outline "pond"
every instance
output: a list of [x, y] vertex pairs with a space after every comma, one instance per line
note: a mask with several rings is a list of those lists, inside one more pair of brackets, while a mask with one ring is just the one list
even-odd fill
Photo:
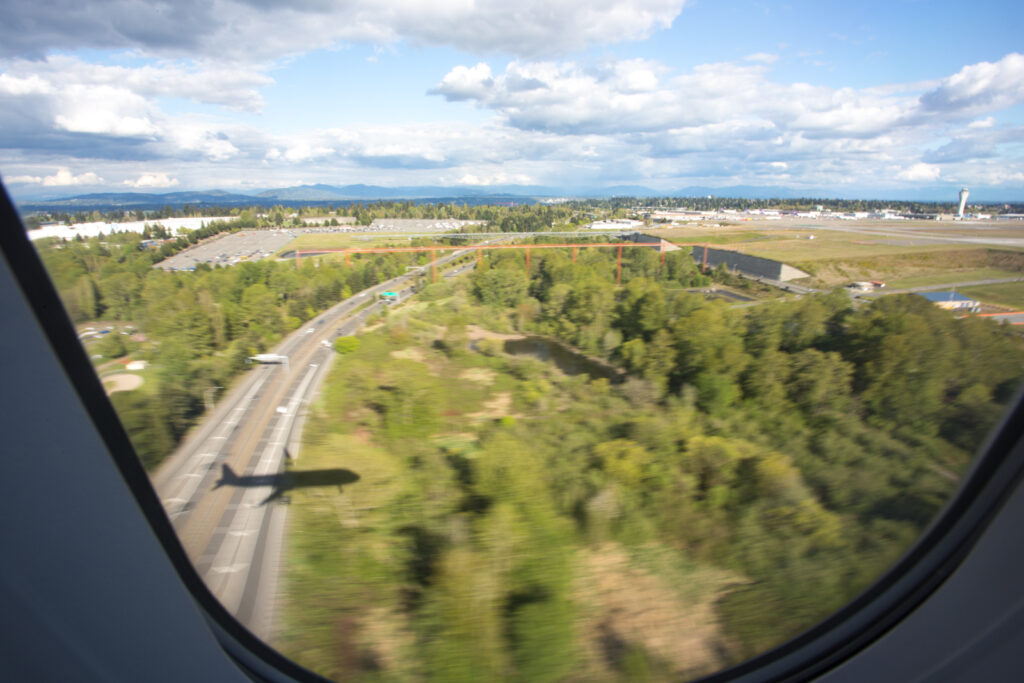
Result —
[[563, 372], [568, 375], [588, 374], [592, 379], [604, 378], [615, 384], [623, 381], [625, 374], [616, 368], [578, 353], [553, 340], [534, 336], [505, 340], [504, 351], [512, 355], [529, 356], [545, 362], [552, 362]]

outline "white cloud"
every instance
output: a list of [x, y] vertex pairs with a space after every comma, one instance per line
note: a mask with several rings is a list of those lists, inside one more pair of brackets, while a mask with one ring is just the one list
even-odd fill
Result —
[[8, 71], [0, 74], [0, 93], [17, 96], [32, 95], [52, 94], [55, 90], [52, 84], [46, 80], [35, 74], [31, 74], [24, 77], [20, 77], [13, 74]]
[[291, 162], [304, 162], [333, 155], [334, 151], [331, 147], [312, 145], [304, 141], [302, 141], [287, 149], [283, 155], [285, 159]]
[[197, 154], [210, 161], [217, 162], [233, 158], [240, 154], [239, 148], [234, 145], [225, 131], [208, 121], [192, 119], [188, 120], [179, 120], [168, 126], [165, 135], [167, 141], [174, 150], [180, 152]]
[[[362, 125], [276, 134], [234, 121], [225, 112], [190, 115], [168, 114], [161, 98], [175, 97], [253, 112], [261, 106], [259, 91], [270, 79], [257, 66], [241, 73], [241, 84], [228, 84], [228, 67], [162, 61], [136, 68], [91, 65], [67, 56], [32, 62], [17, 60], [0, 77], [0, 166], [15, 173], [6, 182], [26, 185], [103, 183], [102, 176], [132, 187], [267, 187], [298, 182], [401, 184], [470, 184], [543, 183], [572, 186], [612, 183], [692, 184], [769, 183], [785, 177], [787, 184], [820, 187], [944, 180], [974, 184], [982, 178], [1005, 178], [1021, 170], [1006, 158], [1024, 142], [1024, 131], [996, 123], [975, 95], [970, 106], [927, 109], [922, 94], [951, 87], [952, 79], [866, 88], [834, 88], [775, 80], [765, 54], [730, 62], [705, 64], [680, 72], [652, 60], [542, 61], [512, 60], [500, 70], [483, 61], [456, 66], [441, 77], [433, 92], [451, 101], [467, 102], [489, 112], [484, 123], [446, 122]], [[94, 176], [71, 174], [70, 169], [90, 168]]]
[[454, 101], [473, 99], [485, 99], [488, 95], [488, 91], [494, 84], [490, 67], [484, 63], [479, 63], [473, 67], [457, 66], [444, 76], [441, 82], [432, 92], [445, 96], [447, 100]]
[[1024, 184], [1024, 172], [1008, 170], [988, 181], [994, 184]]
[[186, 115], [170, 116], [160, 109], [158, 98], [178, 98], [240, 110], [257, 111], [263, 104], [257, 88], [273, 81], [258, 68], [157, 62], [133, 68], [90, 64], [73, 57], [59, 55], [36, 61], [18, 60], [0, 64], [5, 71], [0, 74], [0, 149], [38, 150], [44, 154], [52, 154], [52, 150], [68, 151], [79, 158], [101, 158], [143, 161], [159, 158], [198, 155], [209, 161], [222, 161], [245, 153], [230, 136], [250, 140], [255, 136], [221, 120], [198, 120]]
[[984, 62], [966, 66], [957, 73], [944, 79], [939, 86], [921, 96], [920, 101], [922, 111], [928, 113], [957, 114], [968, 116], [1002, 109], [1024, 102], [1024, 54], [1010, 53], [996, 63]]
[[179, 182], [177, 178], [170, 177], [165, 173], [144, 173], [136, 180], [124, 180], [123, 184], [136, 188], [164, 188], [177, 186]]
[[158, 131], [151, 118], [153, 110], [147, 99], [127, 90], [111, 86], [85, 86], [76, 84], [68, 87], [56, 98], [55, 106], [59, 111], [53, 119], [58, 128], [72, 132], [100, 134], [119, 136], [152, 136]]
[[12, 182], [40, 184], [45, 187], [54, 187], [84, 185], [100, 185], [105, 183], [104, 179], [93, 172], [86, 172], [75, 176], [67, 167], [61, 167], [52, 175], [43, 177], [35, 176], [16, 176], [9, 179]]
[[77, 175], [73, 174], [68, 167], [59, 167], [56, 172], [49, 176], [27, 175], [18, 175], [5, 178], [5, 182], [16, 184], [32, 184], [47, 187], [58, 187], [84, 185], [101, 185], [105, 183], [104, 179], [93, 172], [87, 172]]
[[771, 64], [775, 62], [779, 59], [778, 55], [768, 53], [760, 52], [745, 56], [743, 60], [750, 62], [756, 62], [766, 64]]
[[[765, 65], [725, 63], [699, 65], [690, 72], [666, 78], [668, 70], [657, 62], [635, 59], [589, 67], [573, 62], [512, 62], [501, 75], [493, 76], [484, 63], [470, 69], [455, 67], [433, 91], [451, 100], [470, 100], [501, 113], [512, 126], [524, 129], [554, 131], [569, 134], [586, 132], [605, 133], [649, 132], [720, 123], [766, 121], [781, 129], [801, 130], [809, 137], [871, 136], [892, 128], [907, 116], [915, 101], [908, 96], [883, 96], [847, 88], [836, 90], [804, 84], [779, 84], [768, 79]], [[529, 90], [518, 85], [523, 83], [534, 84]]]
[[75, 57], [64, 55], [52, 55], [40, 60], [13, 60], [6, 64], [4, 73], [0, 74], [0, 93], [15, 95], [41, 94], [63, 96], [68, 88], [103, 89], [128, 92], [146, 98], [161, 96], [191, 100], [200, 103], [220, 105], [239, 110], [258, 112], [264, 104], [258, 89], [272, 84], [274, 80], [266, 74], [266, 66], [255, 66], [237, 63], [175, 62], [156, 62], [136, 67], [91, 64]]
[[516, 174], [511, 174], [500, 172], [494, 172], [492, 173], [479, 175], [468, 173], [460, 177], [455, 183], [459, 185], [480, 186], [486, 186], [516, 184], [520, 185], [531, 184], [533, 181], [531, 177], [525, 174], [520, 173]]
[[935, 165], [924, 163], [917, 163], [910, 167], [902, 170], [897, 175], [898, 179], [916, 182], [921, 181], [933, 181], [938, 179], [940, 175], [940, 167]]
[[[487, 76], [456, 92], [448, 92], [445, 78], [435, 91], [451, 100], [466, 99], [497, 113], [508, 127], [524, 133], [547, 133], [557, 139], [578, 140], [583, 136], [614, 142], [620, 170], [643, 178], [658, 174], [707, 177], [734, 175], [743, 183], [770, 178], [782, 170], [796, 180], [821, 186], [861, 183], [879, 184], [879, 177], [909, 182], [932, 181], [948, 176], [942, 170], [955, 163], [968, 175], [978, 171], [980, 160], [997, 158], [1001, 150], [1024, 141], [1024, 136], [1006, 133], [981, 139], [958, 139], [936, 150], [934, 140], [954, 138], [962, 129], [962, 110], [926, 111], [920, 93], [925, 89], [936, 91], [956, 79], [858, 89], [772, 81], [766, 63], [772, 61], [761, 54], [737, 63], [704, 64], [675, 76], [660, 64], [643, 59], [585, 65], [574, 62], [513, 62], [496, 75], [478, 63], [473, 72]], [[1016, 63], [1012, 55], [999, 62], [1003, 73]], [[995, 124], [989, 117], [968, 130]], [[1013, 86], [1003, 83], [1000, 92], [1013, 92]], [[974, 73], [969, 66], [960, 73]]]
[[387, 45], [401, 40], [424, 45], [443, 45], [478, 54], [502, 53], [523, 56], [554, 55], [580, 50], [592, 45], [642, 39], [656, 30], [669, 27], [682, 9], [684, 0], [520, 0], [514, 3], [503, 0], [438, 0], [429, 3], [406, 0], [353, 0], [337, 3], [312, 0], [282, 4], [252, 0], [217, 0], [207, 3], [192, 2], [172, 9], [165, 3], [150, 3], [133, 0], [95, 0], [86, 6], [56, 5], [29, 0], [11, 0], [0, 28], [0, 55], [38, 57], [51, 48], [136, 48], [158, 56], [226, 57], [238, 60], [260, 60], [298, 54], [348, 41]]
[[4, 179], [7, 184], [41, 184], [43, 180], [42, 176], [21, 175], [16, 176], [11, 176]]

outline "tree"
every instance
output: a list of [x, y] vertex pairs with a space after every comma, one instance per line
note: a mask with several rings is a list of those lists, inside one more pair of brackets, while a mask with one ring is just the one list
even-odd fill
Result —
[[938, 428], [937, 414], [943, 407], [948, 378], [957, 377], [954, 370], [957, 347], [952, 331], [954, 321], [949, 313], [936, 307], [922, 297], [911, 295], [897, 295], [883, 298], [851, 316], [843, 353], [856, 364], [855, 388], [861, 390], [861, 398], [872, 414], [882, 421], [892, 424], [900, 424], [931, 432]]
[[642, 277], [630, 281], [621, 292], [617, 307], [617, 318], [616, 325], [627, 339], [642, 337], [648, 339], [665, 324], [667, 312], [663, 290], [656, 282]]
[[711, 375], [716, 375], [731, 382], [742, 373], [751, 358], [745, 353], [742, 333], [742, 319], [720, 302], [711, 302], [673, 324], [673, 335], [677, 352], [677, 381], [693, 382], [698, 375], [704, 375], [707, 384]]
[[424, 611], [428, 632], [426, 657], [431, 679], [471, 683], [482, 680], [499, 680], [505, 678], [507, 666], [501, 616], [501, 602], [497, 580], [477, 554], [467, 549], [455, 549], [446, 553], [440, 561], [435, 585], [431, 590]]
[[103, 337], [95, 347], [95, 350], [105, 358], [111, 359], [120, 357], [125, 355], [127, 351], [121, 335], [116, 332], [111, 332]]
[[96, 319], [99, 314], [99, 298], [95, 283], [90, 276], [83, 275], [77, 279], [72, 289], [62, 291], [62, 297], [69, 314], [73, 321], [80, 322]]
[[809, 414], [828, 410], [835, 411], [842, 411], [849, 408], [851, 389], [851, 382], [854, 368], [837, 353], [824, 353], [815, 349], [806, 349], [790, 356], [792, 365], [791, 373], [786, 383], [786, 388], [791, 400]]
[[505, 268], [492, 268], [484, 272], [477, 274], [474, 280], [474, 294], [484, 303], [491, 306], [503, 308], [515, 306], [526, 297], [528, 284], [522, 272]]
[[276, 304], [276, 297], [265, 284], [260, 283], [251, 285], [244, 290], [241, 303], [242, 307], [243, 319], [248, 327], [255, 330], [262, 335], [279, 333], [282, 325], [281, 313]]
[[344, 355], [352, 353], [358, 349], [359, 345], [359, 339], [354, 336], [341, 336], [334, 340], [333, 347], [337, 353]]

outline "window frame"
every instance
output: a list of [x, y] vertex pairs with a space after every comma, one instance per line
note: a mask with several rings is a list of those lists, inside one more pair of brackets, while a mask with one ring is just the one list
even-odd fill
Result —
[[[962, 563], [1024, 477], [1024, 390], [1019, 389], [1009, 410], [981, 448], [952, 498], [901, 558], [851, 602], [793, 639], [742, 663], [697, 680], [705, 682], [803, 680], [817, 678], [860, 653], [904, 619], [933, 594]], [[0, 250], [79, 400], [180, 580], [195, 600], [224, 651], [255, 681], [323, 681], [327, 679], [293, 662], [250, 633], [214, 597], [191, 564], [130, 441], [115, 412], [9, 196], [0, 181], [0, 218], [7, 227], [0, 231]]]

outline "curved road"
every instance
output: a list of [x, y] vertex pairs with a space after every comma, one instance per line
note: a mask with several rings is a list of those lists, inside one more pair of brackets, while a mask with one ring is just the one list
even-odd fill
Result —
[[[200, 575], [221, 603], [256, 635], [267, 641], [271, 636], [280, 549], [283, 539], [286, 507], [271, 504], [280, 494], [280, 476], [284, 459], [294, 453], [300, 430], [292, 430], [303, 406], [312, 399], [334, 354], [329, 344], [335, 337], [355, 333], [367, 318], [386, 304], [374, 300], [381, 291], [397, 291], [401, 301], [413, 294], [414, 271], [367, 289], [332, 307], [282, 341], [272, 352], [289, 358], [286, 363], [256, 366], [245, 376], [153, 475], [153, 483], [184, 547]], [[437, 260], [438, 268], [472, 251], [460, 250]], [[470, 263], [457, 269], [460, 273], [474, 266]]]

